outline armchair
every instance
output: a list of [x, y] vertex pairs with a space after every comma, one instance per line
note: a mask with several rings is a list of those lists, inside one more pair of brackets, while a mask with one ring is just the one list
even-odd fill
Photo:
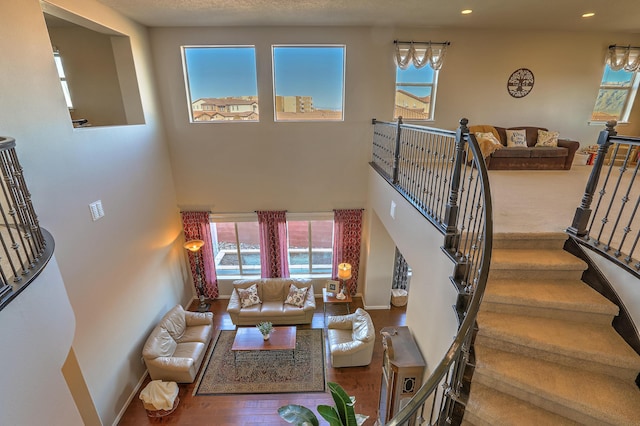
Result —
[[328, 317], [327, 329], [328, 339], [330, 347], [331, 363], [333, 367], [339, 367], [362, 366], [370, 364], [372, 358], [375, 341], [375, 329], [372, 321], [368, 313], [363, 308], [358, 308], [354, 313], [340, 316], [332, 316]]

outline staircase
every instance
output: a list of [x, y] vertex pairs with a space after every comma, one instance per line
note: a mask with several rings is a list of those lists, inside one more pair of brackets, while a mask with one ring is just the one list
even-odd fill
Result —
[[613, 329], [611, 323], [619, 309], [580, 280], [587, 264], [561, 249], [567, 237], [564, 233], [545, 234], [494, 234], [491, 268], [487, 287], [477, 320], [478, 330], [475, 342], [475, 369], [462, 425], [617, 425], [640, 425], [640, 391], [634, 382], [640, 370], [640, 358]]

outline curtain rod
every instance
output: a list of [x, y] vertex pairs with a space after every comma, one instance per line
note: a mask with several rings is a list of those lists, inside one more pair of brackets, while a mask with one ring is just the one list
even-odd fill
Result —
[[636, 49], [640, 49], [640, 46], [635, 46], [625, 45], [627, 46], [613, 44], [608, 46], [609, 49], [614, 48], [618, 48], [616, 47], [623, 48]]
[[412, 43], [417, 44], [421, 44], [440, 45], [445, 45], [447, 46], [451, 44], [449, 41], [443, 42], [432, 42], [430, 41], [426, 42], [408, 41], [404, 41], [394, 40], [394, 44], [410, 44]]

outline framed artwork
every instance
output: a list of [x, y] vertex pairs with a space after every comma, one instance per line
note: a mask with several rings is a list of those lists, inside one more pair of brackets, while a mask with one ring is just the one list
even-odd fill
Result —
[[338, 292], [339, 286], [339, 281], [329, 280], [328, 280], [326, 284], [326, 288], [327, 292], [331, 292], [335, 293]]

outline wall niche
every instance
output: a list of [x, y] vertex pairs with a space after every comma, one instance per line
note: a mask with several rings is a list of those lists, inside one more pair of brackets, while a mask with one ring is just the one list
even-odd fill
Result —
[[61, 90], [66, 91], [67, 104], [74, 127], [114, 126], [144, 124], [144, 116], [129, 37], [46, 2], [41, 2], [43, 12], [52, 47], [52, 57], [58, 56], [56, 63], [61, 81]]

